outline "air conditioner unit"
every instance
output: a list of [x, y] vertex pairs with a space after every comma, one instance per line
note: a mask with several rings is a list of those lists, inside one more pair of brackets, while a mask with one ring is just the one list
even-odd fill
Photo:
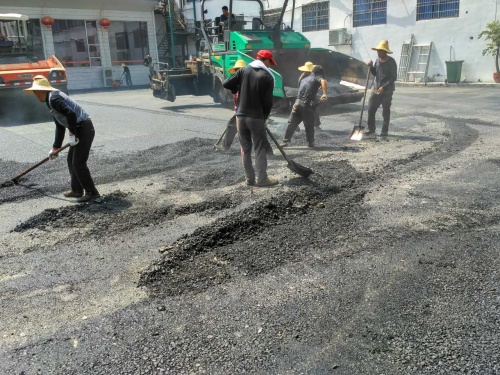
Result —
[[346, 44], [347, 38], [347, 29], [345, 28], [341, 28], [337, 29], [329, 30], [329, 45], [342, 45]]
[[111, 69], [103, 69], [103, 79], [105, 86], [109, 86], [110, 87], [112, 86], [113, 78], [113, 70]]

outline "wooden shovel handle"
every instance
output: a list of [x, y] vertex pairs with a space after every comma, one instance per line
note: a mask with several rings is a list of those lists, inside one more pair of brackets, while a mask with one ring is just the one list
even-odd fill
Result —
[[[16, 182], [17, 180], [31, 171], [35, 169], [46, 162], [51, 158], [47, 157], [37, 163], [33, 165], [27, 169], [23, 171], [10, 180]], [[70, 146], [70, 144], [68, 143], [52, 154], [56, 155]]]

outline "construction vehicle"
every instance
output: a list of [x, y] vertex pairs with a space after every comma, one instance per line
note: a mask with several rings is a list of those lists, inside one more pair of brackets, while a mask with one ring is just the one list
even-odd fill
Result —
[[[34, 96], [25, 94], [22, 90], [32, 85], [33, 77], [37, 75], [43, 75], [49, 80], [52, 86], [67, 93], [66, 69], [54, 55], [45, 60], [40, 60], [33, 55], [33, 39], [29, 33], [28, 23], [30, 18], [24, 15], [11, 13], [9, 14], [0, 14], [0, 113], [5, 115], [16, 111], [17, 118], [21, 117], [19, 111], [24, 111], [26, 115], [36, 115], [34, 110], [39, 107]], [[28, 114], [27, 108], [31, 109]], [[44, 112], [48, 112], [45, 107]]]
[[[247, 65], [256, 58], [257, 51], [264, 49], [270, 50], [277, 65], [272, 67], [275, 83], [274, 91], [275, 109], [288, 109], [295, 99], [298, 92], [298, 80], [301, 73], [297, 68], [308, 61], [323, 65], [328, 83], [328, 102], [332, 104], [358, 102], [363, 97], [364, 79], [367, 68], [364, 63], [341, 53], [321, 48], [311, 48], [310, 42], [303, 34], [293, 31], [293, 13], [291, 18], [292, 24], [288, 27], [284, 26], [283, 19], [289, 0], [284, 2], [279, 18], [274, 25], [265, 25], [264, 20], [264, 9], [261, 0], [243, 0], [247, 2], [254, 2], [259, 8], [255, 17], [237, 16], [233, 14], [233, 0], [229, 0], [229, 19], [221, 23], [218, 16], [214, 21], [205, 19], [205, 0], [201, 1], [202, 14], [196, 46], [200, 56], [187, 61], [183, 69], [171, 69], [167, 66], [154, 73], [150, 84], [154, 95], [174, 102], [176, 95], [211, 95], [216, 103], [232, 104], [232, 94], [221, 85], [231, 75], [228, 71], [238, 59], [244, 60]], [[295, 8], [295, 0], [293, 0], [292, 13]]]

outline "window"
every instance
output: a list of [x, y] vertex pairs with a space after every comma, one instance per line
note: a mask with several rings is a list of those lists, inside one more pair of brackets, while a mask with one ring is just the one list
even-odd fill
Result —
[[112, 64], [119, 65], [125, 63], [128, 65], [138, 65], [143, 64], [144, 58], [149, 52], [147, 33], [147, 22], [131, 22], [113, 21], [108, 29], [108, 33]]
[[98, 39], [98, 33], [96, 25], [96, 21], [70, 20], [55, 20], [52, 26], [52, 31], [56, 56], [63, 64], [66, 68], [78, 67], [101, 66], [101, 60]]
[[354, 0], [353, 7], [353, 26], [355, 27], [375, 25], [382, 24], [386, 24], [387, 18], [387, 0]]
[[41, 33], [41, 24], [39, 19], [30, 19], [27, 24], [28, 30], [28, 41], [27, 43], [33, 55], [39, 60], [44, 60], [45, 58]]
[[302, 32], [312, 31], [325, 30], [329, 29], [329, 1], [324, 1], [326, 2], [322, 2], [305, 5], [302, 8]]
[[459, 16], [459, 0], [417, 0], [417, 21], [422, 20], [442, 18], [457, 17]]

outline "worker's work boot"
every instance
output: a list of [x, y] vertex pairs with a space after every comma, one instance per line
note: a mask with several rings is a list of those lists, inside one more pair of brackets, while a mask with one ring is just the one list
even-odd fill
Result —
[[261, 187], [268, 187], [273, 186], [279, 184], [278, 179], [271, 177], [267, 177], [266, 180], [257, 182], [256, 185], [256, 186]]
[[281, 143], [280, 142], [280, 147], [285, 148], [283, 147], [287, 147], [290, 143], [290, 141], [286, 139], [283, 139]]
[[63, 193], [64, 198], [65, 197], [70, 198], [79, 198], [83, 196], [83, 192], [78, 192], [73, 190], [69, 190]]
[[100, 195], [98, 192], [94, 192], [96, 193], [88, 194], [88, 193], [84, 195], [77, 199], [77, 202], [80, 203], [84, 203], [89, 202], [96, 199], [100, 197]]

